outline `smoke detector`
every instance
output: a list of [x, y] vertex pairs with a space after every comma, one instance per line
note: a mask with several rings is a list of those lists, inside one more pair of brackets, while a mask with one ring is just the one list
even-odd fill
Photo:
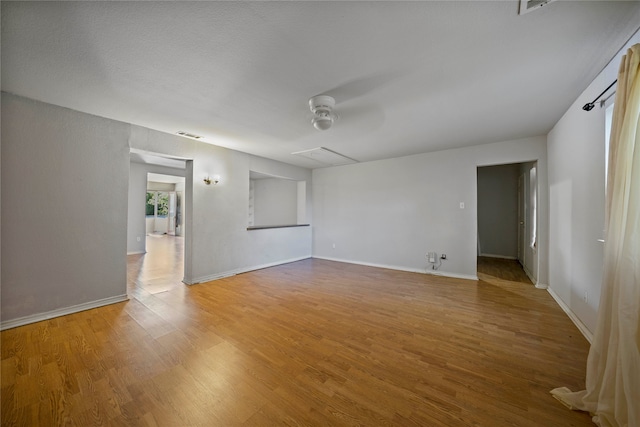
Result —
[[313, 96], [309, 101], [310, 110], [315, 114], [311, 122], [316, 129], [321, 131], [329, 129], [332, 125], [333, 121], [337, 119], [337, 115], [333, 111], [335, 104], [335, 100], [330, 96], [324, 95]]

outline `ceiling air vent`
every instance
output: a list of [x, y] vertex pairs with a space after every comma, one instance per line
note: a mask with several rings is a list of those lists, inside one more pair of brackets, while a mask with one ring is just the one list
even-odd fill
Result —
[[520, 0], [519, 14], [522, 15], [524, 14], [540, 8], [556, 0]]
[[183, 131], [179, 131], [175, 134], [182, 136], [198, 140], [204, 138], [201, 136], [197, 135]]
[[336, 166], [357, 163], [357, 161], [353, 159], [331, 150], [323, 147], [316, 148], [292, 153], [292, 155], [297, 155], [311, 159], [319, 163], [323, 166]]

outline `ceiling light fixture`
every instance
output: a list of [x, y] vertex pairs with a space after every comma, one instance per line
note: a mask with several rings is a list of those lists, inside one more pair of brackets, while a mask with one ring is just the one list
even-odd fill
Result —
[[319, 95], [311, 98], [309, 101], [310, 110], [315, 114], [311, 122], [316, 129], [323, 131], [328, 129], [332, 126], [333, 122], [338, 117], [332, 111], [335, 105], [335, 100], [331, 96], [325, 95]]

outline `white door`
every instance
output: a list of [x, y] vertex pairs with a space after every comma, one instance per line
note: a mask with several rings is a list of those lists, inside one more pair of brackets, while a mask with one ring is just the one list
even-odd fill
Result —
[[526, 196], [525, 175], [523, 174], [519, 176], [518, 183], [518, 253], [517, 257], [520, 264], [524, 266], [524, 258], [526, 242], [525, 234], [526, 224]]

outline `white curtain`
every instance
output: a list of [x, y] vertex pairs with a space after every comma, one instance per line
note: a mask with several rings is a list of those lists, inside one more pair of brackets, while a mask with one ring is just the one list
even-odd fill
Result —
[[635, 44], [623, 57], [619, 71], [610, 142], [606, 212], [606, 229], [604, 253], [604, 271], [597, 325], [587, 363], [586, 390], [573, 392], [564, 387], [552, 390], [553, 395], [572, 409], [584, 410], [592, 413], [594, 423], [603, 427], [640, 427], [640, 125], [640, 44]]

